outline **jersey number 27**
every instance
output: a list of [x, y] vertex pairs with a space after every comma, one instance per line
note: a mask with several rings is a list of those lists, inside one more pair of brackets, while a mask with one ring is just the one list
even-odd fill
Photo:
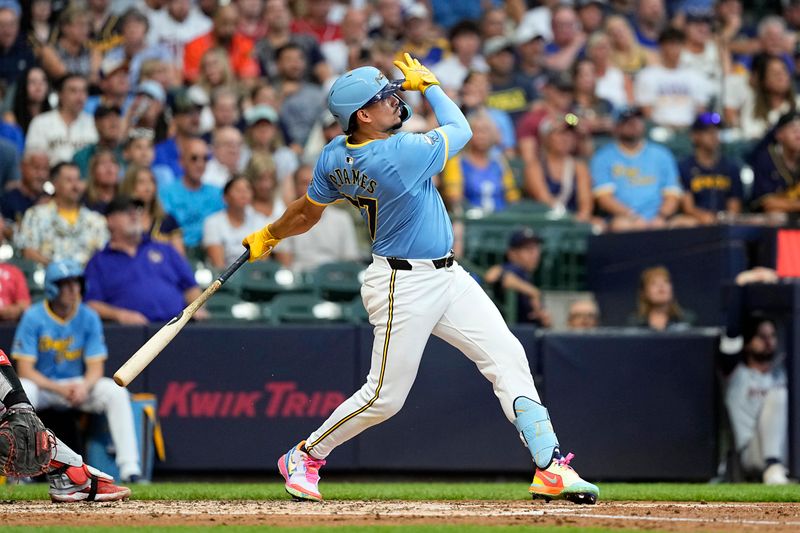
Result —
[[354, 207], [362, 210], [366, 213], [370, 236], [373, 241], [375, 240], [377, 221], [378, 200], [374, 198], [362, 196], [358, 196], [354, 198], [346, 195], [343, 195], [349, 203], [350, 202]]

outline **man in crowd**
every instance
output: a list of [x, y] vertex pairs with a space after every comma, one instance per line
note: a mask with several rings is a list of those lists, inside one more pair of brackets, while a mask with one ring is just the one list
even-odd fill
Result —
[[51, 166], [63, 161], [71, 161], [76, 152], [85, 146], [97, 142], [98, 138], [93, 117], [83, 111], [86, 102], [88, 91], [87, 80], [80, 75], [70, 73], [61, 78], [57, 83], [58, 99], [58, 108], [38, 115], [31, 121], [26, 138], [26, 150], [43, 150], [49, 154]]
[[488, 98], [488, 106], [508, 112], [515, 124], [520, 120], [532, 101], [536, 99], [537, 95], [534, 89], [516, 70], [513, 43], [505, 37], [494, 37], [484, 42], [483, 53], [489, 66], [489, 78], [491, 85], [491, 91]]
[[516, 313], [513, 320], [520, 323], [531, 323], [544, 328], [550, 327], [552, 322], [549, 313], [544, 309], [540, 290], [531, 283], [532, 277], [540, 262], [542, 240], [529, 228], [523, 228], [511, 234], [506, 252], [506, 262], [492, 267], [485, 273], [485, 281], [493, 286], [496, 302], [507, 303], [506, 295], [509, 290], [515, 301]]
[[290, 43], [276, 50], [276, 58], [279, 76], [278, 81], [279, 93], [282, 99], [280, 114], [281, 120], [286, 129], [288, 143], [303, 147], [314, 124], [324, 108], [324, 95], [320, 87], [305, 81], [306, 71], [305, 55], [300, 46]]
[[704, 110], [708, 105], [711, 94], [710, 84], [702, 74], [691, 69], [680, 67], [680, 60], [685, 36], [682, 31], [672, 28], [668, 28], [659, 36], [660, 64], [646, 67], [636, 75], [634, 93], [636, 104], [641, 107], [646, 117], [659, 126], [681, 129], [689, 128], [697, 113]]
[[462, 21], [451, 28], [449, 34], [450, 49], [453, 53], [434, 66], [431, 70], [442, 82], [442, 87], [449, 93], [454, 95], [461, 87], [469, 72], [475, 70], [483, 72], [488, 71], [488, 66], [480, 54], [481, 48], [480, 28], [474, 21]]
[[45, 276], [45, 300], [34, 305], [25, 312], [16, 330], [11, 356], [16, 360], [20, 379], [26, 394], [35, 409], [53, 407], [65, 409], [70, 407], [89, 412], [105, 413], [116, 452], [116, 462], [123, 480], [134, 483], [142, 475], [128, 390], [118, 386], [109, 378], [104, 377], [104, 364], [108, 352], [104, 340], [102, 323], [96, 312], [81, 302], [83, 268], [75, 261], [68, 259], [55, 261], [48, 266]]
[[577, 57], [582, 53], [586, 40], [586, 35], [581, 29], [577, 15], [571, 5], [561, 5], [556, 7], [552, 13], [552, 23], [553, 40], [545, 46], [545, 64], [548, 69], [559, 71], [571, 69]]
[[44, 185], [48, 180], [50, 176], [49, 159], [47, 153], [42, 151], [28, 150], [23, 157], [21, 167], [21, 179], [18, 186], [4, 192], [0, 199], [0, 211], [6, 222], [6, 238], [11, 239], [25, 212], [31, 207], [37, 204], [46, 196], [44, 192]]
[[212, 157], [208, 162], [202, 178], [202, 182], [222, 189], [225, 185], [235, 174], [241, 170], [239, 166], [244, 145], [242, 134], [235, 127], [225, 126], [214, 130], [212, 138]]
[[73, 158], [73, 162], [79, 167], [82, 178], [88, 178], [90, 163], [98, 149], [105, 148], [113, 151], [118, 163], [122, 163], [122, 154], [123, 120], [120, 107], [114, 106], [108, 106], [102, 103], [94, 111], [94, 120], [98, 138], [97, 142], [88, 145], [79, 150]]
[[19, 3], [15, 0], [0, 0], [0, 82], [7, 88], [16, 82], [20, 74], [35, 64], [36, 60], [26, 32], [20, 32], [20, 17], [21, 11]]
[[224, 208], [221, 188], [201, 182], [207, 166], [208, 148], [204, 140], [198, 137], [183, 142], [183, 147], [181, 151], [182, 178], [167, 185], [159, 191], [161, 200], [166, 211], [174, 217], [182, 229], [184, 238], [184, 243], [187, 248], [191, 248], [201, 245], [203, 222], [205, 217]]
[[84, 265], [94, 252], [104, 246], [108, 239], [106, 223], [102, 216], [81, 205], [80, 201], [84, 188], [81, 182], [79, 169], [75, 164], [62, 162], [52, 168], [50, 178], [54, 188], [53, 200], [45, 204], [31, 207], [25, 213], [16, 236], [16, 245], [24, 257], [46, 265], [55, 260], [73, 259]]
[[788, 457], [788, 399], [786, 373], [782, 361], [777, 352], [777, 338], [775, 324], [770, 320], [763, 317], [751, 317], [743, 332], [745, 344], [743, 351], [743, 361], [736, 366], [728, 381], [725, 394], [725, 401], [733, 432], [736, 449], [745, 470], [759, 473], [763, 482], [770, 485], [784, 485], [789, 483], [786, 468]]
[[259, 66], [253, 54], [254, 42], [237, 31], [239, 16], [238, 9], [235, 3], [219, 6], [214, 15], [212, 29], [207, 33], [198, 37], [185, 45], [183, 67], [185, 80], [190, 83], [195, 83], [199, 77], [202, 57], [210, 48], [221, 47], [227, 51], [231, 69], [240, 82], [250, 82], [259, 76]]
[[711, 224], [716, 222], [720, 214], [736, 214], [741, 212], [742, 208], [743, 191], [740, 176], [741, 169], [738, 165], [721, 154], [720, 147], [719, 130], [722, 125], [720, 116], [715, 113], [700, 113], [691, 127], [691, 138], [695, 153], [688, 157], [679, 164], [681, 179], [685, 192], [682, 198], [682, 207], [684, 212], [702, 224]]
[[[86, 303], [105, 320], [110, 320], [123, 324], [144, 324], [151, 322], [169, 320], [200, 295], [193, 273], [187, 262], [170, 244], [153, 241], [144, 235], [141, 220], [142, 203], [122, 195], [112, 200], [107, 209], [106, 215], [110, 236], [109, 244], [91, 259], [86, 268]], [[195, 317], [200, 318], [207, 316], [204, 310], [199, 310]]]
[[185, 151], [184, 146], [200, 134], [200, 113], [203, 105], [196, 100], [192, 93], [185, 89], [179, 89], [173, 94], [170, 106], [175, 131], [174, 135], [159, 143], [155, 147], [155, 159], [153, 163], [154, 167], [161, 167], [172, 172], [173, 179], [179, 179], [183, 174], [183, 169], [180, 163], [180, 154]]
[[755, 155], [751, 166], [755, 176], [752, 188], [752, 209], [770, 213], [793, 213], [800, 212], [800, 112], [790, 111], [779, 118], [774, 130], [774, 141], [763, 146]]
[[664, 147], [645, 139], [645, 126], [641, 110], [637, 108], [625, 108], [618, 113], [615, 128], [616, 142], [608, 144], [596, 152], [591, 160], [590, 168], [597, 205], [610, 219], [610, 228], [615, 231], [665, 227], [669, 218], [676, 213], [682, 193], [677, 165], [671, 152]]
[[309, 67], [309, 73], [318, 82], [323, 82], [331, 76], [331, 70], [323, 56], [318, 42], [312, 35], [291, 33], [292, 16], [286, 0], [266, 0], [264, 7], [263, 17], [267, 30], [267, 36], [256, 43], [255, 54], [261, 66], [261, 73], [271, 79], [276, 79], [278, 75], [278, 69], [276, 59], [276, 51], [286, 44], [291, 43], [300, 46], [305, 56], [306, 63]]
[[[170, 51], [165, 47], [158, 45], [149, 45], [146, 39], [150, 34], [150, 24], [148, 18], [141, 12], [133, 7], [123, 14], [119, 22], [119, 26], [122, 39], [120, 45], [106, 53], [104, 60], [111, 61], [120, 60], [127, 66], [129, 73], [129, 86], [134, 88], [139, 81], [142, 64], [149, 60], [159, 60], [167, 64], [172, 64], [172, 57]], [[170, 73], [171, 77], [179, 77]]]
[[149, 20], [150, 26], [147, 36], [148, 43], [152, 45], [160, 45], [168, 50], [171, 58], [171, 62], [181, 66], [183, 58], [185, 44], [208, 32], [212, 26], [212, 21], [197, 8], [192, 0], [167, 0], [165, 9], [160, 10]]
[[99, 95], [89, 97], [83, 111], [92, 115], [99, 106], [116, 107], [125, 112], [131, 100], [131, 87], [127, 63], [124, 57], [118, 55], [105, 58], [100, 67], [100, 80], [99, 84], [101, 92]]
[[593, 298], [582, 298], [571, 303], [568, 310], [567, 321], [567, 327], [571, 330], [576, 331], [594, 329], [599, 326], [599, 310], [597, 304]]

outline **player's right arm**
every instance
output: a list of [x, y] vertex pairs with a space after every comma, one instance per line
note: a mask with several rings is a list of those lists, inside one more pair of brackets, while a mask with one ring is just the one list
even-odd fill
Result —
[[284, 213], [276, 221], [249, 235], [242, 241], [243, 245], [251, 250], [249, 261], [255, 261], [269, 254], [282, 239], [304, 233], [310, 229], [319, 221], [326, 206], [342, 198], [341, 193], [331, 183], [324, 168], [328, 153], [326, 148], [323, 152], [314, 169], [312, 180], [308, 187], [306, 194], [290, 203]]
[[270, 253], [275, 246], [284, 238], [301, 234], [306, 232], [318, 222], [326, 205], [313, 202], [307, 195], [291, 202], [286, 210], [278, 220], [249, 235], [244, 239], [242, 244], [250, 249], [250, 261], [254, 261]]

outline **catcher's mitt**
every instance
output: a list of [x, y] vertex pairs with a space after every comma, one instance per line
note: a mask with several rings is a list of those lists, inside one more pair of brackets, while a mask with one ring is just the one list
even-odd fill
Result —
[[14, 408], [7, 411], [0, 422], [0, 473], [14, 477], [28, 477], [38, 475], [46, 471], [51, 459], [55, 441], [53, 434], [45, 427], [32, 408]]

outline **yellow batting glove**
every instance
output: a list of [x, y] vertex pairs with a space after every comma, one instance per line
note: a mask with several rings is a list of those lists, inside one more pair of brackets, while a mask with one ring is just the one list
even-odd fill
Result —
[[404, 53], [405, 61], [394, 61], [394, 63], [404, 74], [405, 80], [402, 85], [403, 90], [418, 90], [424, 94], [428, 87], [435, 85], [439, 85], [440, 83], [433, 73], [416, 59], [411, 57], [409, 53]]
[[249, 248], [250, 252], [249, 262], [253, 262], [269, 255], [274, 248], [282, 240], [273, 236], [270, 230], [270, 224], [263, 228], [248, 235], [242, 242], [243, 246]]

